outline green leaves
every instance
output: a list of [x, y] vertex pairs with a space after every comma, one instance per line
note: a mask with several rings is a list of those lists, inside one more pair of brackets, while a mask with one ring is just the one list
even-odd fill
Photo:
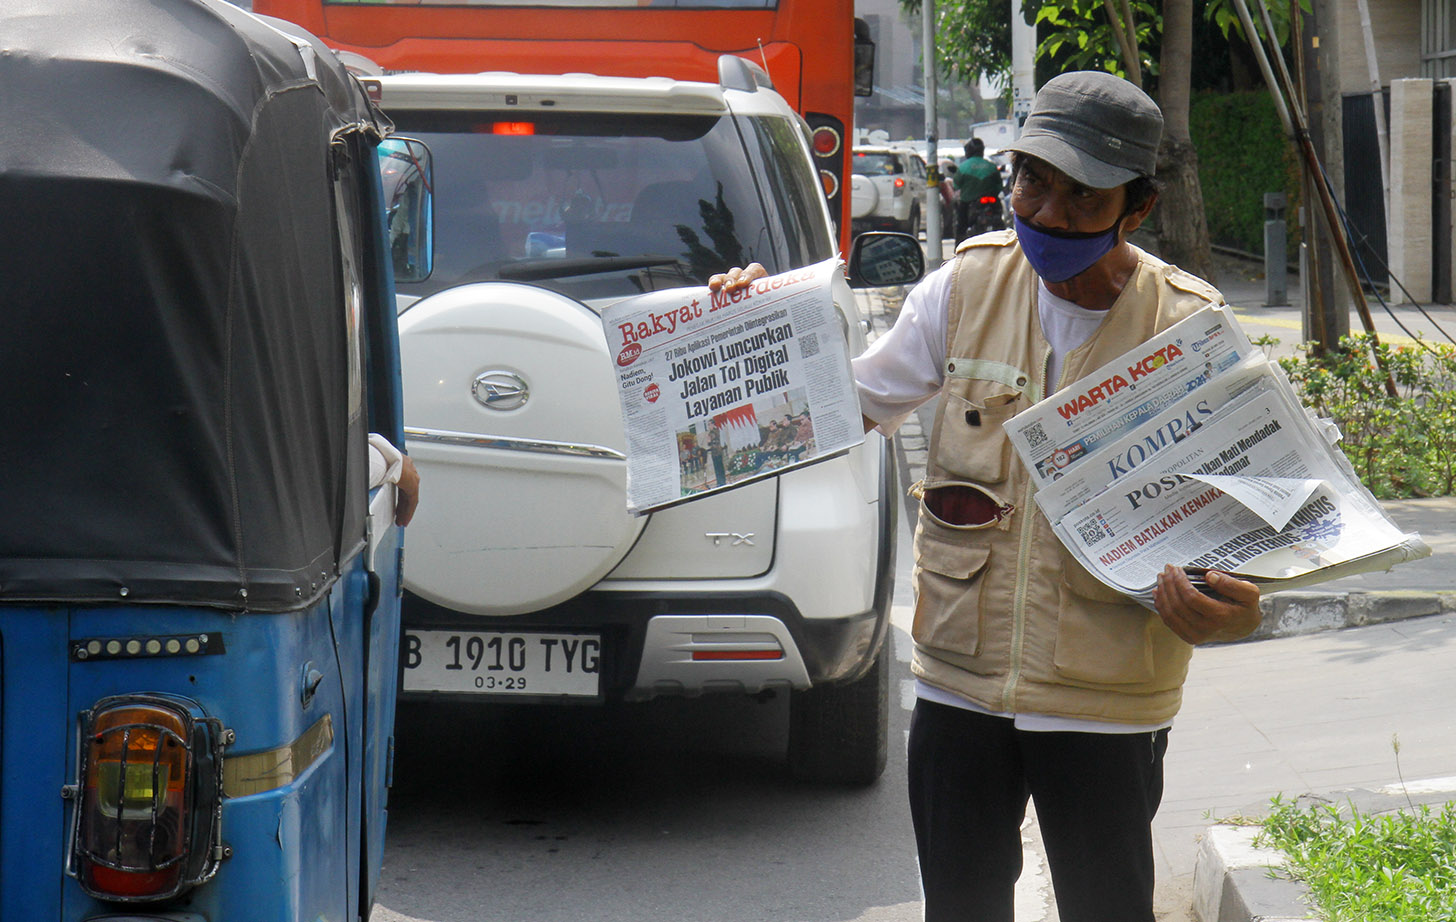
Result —
[[[1003, 84], [1009, 93], [1011, 67], [1010, 56], [1011, 46], [1007, 0], [936, 0], [936, 55], [939, 72], [966, 84], [973, 83], [983, 74]], [[921, 0], [901, 0], [901, 8], [911, 13], [919, 14], [922, 10]]]
[[[1117, 29], [1127, 29], [1126, 20], [1130, 12], [1132, 24], [1129, 30], [1142, 73], [1157, 74], [1157, 61], [1152, 53], [1158, 46], [1162, 30], [1162, 18], [1159, 6], [1143, 0], [1109, 3], [1104, 0], [1044, 0], [1036, 10], [1034, 22], [1048, 26], [1036, 51], [1042, 60], [1057, 59], [1065, 70], [1092, 69], [1105, 71], [1141, 82], [1141, 75], [1128, 74], [1127, 63], [1121, 52]], [[1109, 14], [1109, 8], [1118, 12], [1115, 21]]]
[[[1417, 495], [1451, 495], [1456, 489], [1456, 347], [1444, 344], [1393, 345], [1384, 341], [1375, 347], [1367, 333], [1342, 338], [1340, 347], [1317, 357], [1307, 352], [1278, 360], [1304, 401], [1322, 415], [1334, 419], [1343, 433], [1342, 449], [1364, 484], [1380, 499]], [[1386, 394], [1384, 366], [1397, 385], [1397, 397]]]
[[[1204, 8], [1204, 16], [1220, 29], [1225, 39], [1235, 34], [1242, 37], [1243, 29], [1232, 0], [1208, 0]], [[1275, 28], [1277, 42], [1281, 48], [1287, 44], [1290, 33], [1290, 3], [1286, 0], [1264, 0]], [[1256, 0], [1247, 0], [1251, 15], [1261, 36], [1264, 31]], [[1311, 0], [1300, 0], [1298, 8], [1304, 12], [1312, 12]]]
[[1397, 813], [1373, 816], [1323, 803], [1304, 808], [1275, 797], [1271, 814], [1265, 820], [1261, 840], [1288, 854], [1292, 873], [1306, 882], [1326, 922], [1434, 922], [1456, 918], [1456, 804], [1446, 803], [1438, 813], [1425, 805]]
[[[1193, 94], [1189, 128], [1198, 153], [1200, 185], [1203, 193], [1206, 219], [1212, 241], [1256, 254], [1263, 251], [1264, 220], [1263, 193], [1283, 191], [1287, 196], [1289, 216], [1297, 215], [1301, 197], [1300, 169], [1295, 149], [1285, 136], [1268, 92], [1230, 93], [1204, 91]], [[1289, 239], [1289, 253], [1296, 253], [1297, 237]], [[1297, 229], [1297, 220], [1287, 220], [1291, 230]]]

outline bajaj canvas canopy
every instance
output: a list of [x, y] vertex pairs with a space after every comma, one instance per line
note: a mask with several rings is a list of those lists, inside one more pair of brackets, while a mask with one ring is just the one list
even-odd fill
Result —
[[271, 611], [300, 608], [322, 596], [360, 540], [366, 483], [365, 423], [345, 350], [354, 324], [342, 287], [332, 168], [344, 146], [329, 143], [354, 131], [379, 136], [381, 119], [324, 46], [280, 23], [268, 24], [220, 0], [6, 0], [0, 19], [0, 305], [5, 329], [0, 339], [0, 601], [153, 602]]

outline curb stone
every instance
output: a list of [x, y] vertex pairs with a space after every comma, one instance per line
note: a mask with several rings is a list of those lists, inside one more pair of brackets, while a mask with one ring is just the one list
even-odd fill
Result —
[[[1286, 858], [1278, 849], [1253, 845], [1262, 826], [1222, 824], [1210, 825], [1199, 848], [1194, 871], [1193, 916], [1200, 922], [1310, 922], [1321, 918], [1311, 904], [1307, 885], [1288, 876]], [[1294, 801], [1300, 806], [1309, 803], [1346, 804], [1371, 817], [1425, 805], [1433, 808], [1452, 800], [1456, 792], [1456, 775], [1394, 784], [1375, 791], [1357, 788], [1338, 790], [1329, 796], [1303, 795]]]
[[1275, 849], [1255, 846], [1254, 841], [1261, 828], [1256, 826], [1215, 825], [1210, 827], [1198, 853], [1194, 876], [1193, 913], [1200, 922], [1292, 922], [1311, 918], [1306, 885], [1278, 874], [1285, 865], [1284, 856]]
[[1286, 590], [1269, 594], [1260, 602], [1264, 615], [1261, 625], [1245, 641], [1284, 637], [1362, 626], [1456, 611], [1456, 591], [1383, 590], [1373, 591], [1321, 592]]

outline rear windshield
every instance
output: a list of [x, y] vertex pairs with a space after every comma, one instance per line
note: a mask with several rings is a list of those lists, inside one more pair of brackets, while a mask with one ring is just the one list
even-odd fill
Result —
[[869, 176], [884, 175], [894, 175], [903, 173], [900, 159], [890, 154], [868, 153], [854, 153], [852, 160], [852, 173]]
[[758, 260], [774, 273], [794, 267], [781, 240], [783, 223], [774, 224], [759, 194], [749, 157], [730, 117], [667, 117], [533, 113], [528, 121], [520, 113], [390, 112], [400, 134], [425, 140], [434, 155], [434, 270], [425, 282], [398, 286], [402, 294], [422, 296], [463, 283], [502, 279], [537, 284], [581, 300], [626, 296], [649, 290], [705, 283], [710, 274]]

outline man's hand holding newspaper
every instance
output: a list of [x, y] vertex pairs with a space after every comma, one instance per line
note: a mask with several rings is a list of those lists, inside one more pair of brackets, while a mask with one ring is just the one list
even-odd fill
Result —
[[757, 264], [715, 279], [711, 288], [682, 288], [648, 293], [612, 304], [602, 314], [603, 329], [615, 360], [627, 445], [627, 498], [629, 511], [640, 514], [782, 473], [843, 453], [864, 440], [843, 325], [834, 304], [832, 284], [840, 269], [833, 259], [771, 277]]
[[1168, 563], [1158, 575], [1152, 598], [1155, 609], [1166, 625], [1180, 638], [1193, 645], [1211, 641], [1232, 641], [1247, 636], [1257, 629], [1262, 619], [1260, 604], [1261, 592], [1256, 584], [1216, 571], [1208, 571], [1205, 580], [1212, 595], [1197, 588], [1184, 570]]

